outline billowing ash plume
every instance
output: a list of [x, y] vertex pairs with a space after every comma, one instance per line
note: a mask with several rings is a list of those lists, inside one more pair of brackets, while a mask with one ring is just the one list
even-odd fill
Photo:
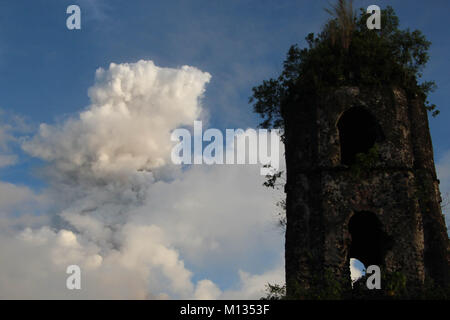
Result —
[[[111, 64], [108, 69], [97, 69], [94, 85], [89, 89], [90, 105], [77, 116], [55, 125], [42, 124], [37, 134], [23, 143], [24, 151], [47, 162], [43, 176], [48, 179], [49, 187], [38, 195], [27, 188], [0, 183], [0, 190], [12, 195], [7, 208], [0, 203], [0, 284], [0, 298], [258, 298], [267, 281], [282, 282], [282, 267], [274, 264], [257, 276], [239, 270], [242, 263], [247, 263], [253, 258], [248, 253], [261, 256], [281, 251], [280, 233], [272, 226], [276, 195], [268, 196], [268, 191], [261, 186], [264, 178], [259, 175], [259, 168], [249, 166], [195, 167], [184, 172], [170, 164], [171, 143], [170, 132], [177, 127], [190, 125], [202, 115], [201, 99], [211, 75], [195, 68], [186, 66], [176, 69], [156, 67], [152, 61], [140, 61], [136, 63]], [[224, 291], [210, 279], [194, 278], [193, 270], [213, 270], [219, 264], [239, 274], [240, 283], [232, 290]], [[80, 265], [82, 272], [82, 290], [75, 292], [65, 289], [66, 267], [72, 264]], [[31, 214], [36, 207], [53, 208], [54, 214]]]
[[102, 179], [132, 174], [138, 170], [151, 170], [165, 165], [170, 159], [170, 131], [184, 125], [191, 125], [193, 121], [199, 117], [201, 109], [200, 101], [205, 85], [210, 79], [210, 75], [195, 68], [186, 66], [179, 69], [159, 68], [151, 61], [142, 61], [132, 64], [110, 64], [108, 71], [100, 68], [96, 72], [96, 83], [89, 90], [91, 105], [76, 118], [70, 119], [59, 126], [41, 125], [37, 136], [23, 145], [24, 149], [32, 155], [51, 162], [60, 173], [68, 174], [71, 178], [88, 179]]

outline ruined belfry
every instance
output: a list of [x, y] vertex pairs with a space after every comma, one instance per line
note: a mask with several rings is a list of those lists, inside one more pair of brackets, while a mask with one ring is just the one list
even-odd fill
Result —
[[[317, 284], [317, 279], [324, 279], [327, 274], [351, 289], [349, 258], [356, 258], [366, 266], [377, 265], [386, 273], [402, 273], [405, 277], [407, 287], [419, 291], [426, 283], [449, 284], [449, 242], [443, 214], [441, 210], [441, 199], [434, 161], [426, 108], [420, 98], [409, 98], [401, 88], [393, 87], [378, 89], [367, 87], [341, 87], [328, 90], [326, 94], [314, 97], [309, 101], [296, 101], [295, 94], [290, 100], [284, 116], [287, 180], [285, 188], [287, 221], [285, 249], [287, 294], [291, 296], [298, 287], [306, 289]], [[295, 108], [301, 103], [303, 108]]]

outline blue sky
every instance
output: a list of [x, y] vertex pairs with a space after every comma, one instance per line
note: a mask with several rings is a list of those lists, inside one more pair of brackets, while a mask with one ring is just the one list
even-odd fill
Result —
[[[0, 0], [0, 123], [7, 123], [16, 116], [23, 118], [28, 128], [16, 136], [34, 136], [41, 123], [58, 124], [86, 109], [91, 103], [87, 93], [95, 81], [95, 70], [100, 67], [108, 69], [110, 63], [132, 63], [142, 60], [151, 60], [159, 67], [177, 68], [188, 64], [212, 75], [202, 101], [204, 111], [209, 115], [209, 126], [221, 129], [256, 127], [259, 120], [248, 103], [252, 87], [279, 73], [287, 50], [293, 44], [305, 45], [304, 37], [311, 32], [318, 32], [328, 15], [323, 10], [328, 1], [268, 1], [264, 0], [218, 1], [140, 1], [96, 0], [70, 1], [56, 0], [12, 1]], [[444, 159], [450, 149], [450, 112], [446, 104], [450, 99], [450, 58], [450, 42], [446, 25], [450, 4], [447, 0], [416, 1], [396, 0], [378, 1], [354, 1], [357, 8], [375, 4], [384, 7], [388, 4], [393, 6], [400, 19], [402, 28], [420, 29], [433, 44], [430, 51], [431, 59], [424, 73], [424, 80], [436, 80], [439, 89], [429, 97], [442, 111], [437, 118], [429, 118], [436, 160]], [[19, 145], [12, 143], [10, 147], [19, 159], [15, 165], [0, 168], [0, 180], [38, 192], [48, 184], [39, 172], [45, 162], [22, 151]], [[213, 279], [223, 291], [227, 289], [227, 281], [237, 281], [239, 275], [234, 271], [224, 270], [229, 267], [218, 258], [208, 269], [187, 259], [186, 264], [192, 271], [195, 282], [207, 276], [213, 278], [216, 273], [224, 274]], [[262, 266], [267, 259], [269, 266], [276, 266], [278, 245], [265, 250], [257, 251], [242, 261], [242, 268], [256, 274], [266, 272]], [[70, 31], [66, 27], [66, 8], [73, 3], [81, 7], [82, 29]], [[237, 262], [232, 266], [239, 268]]]
[[[327, 1], [131, 1], [125, 5], [120, 1], [89, 0], [81, 1], [19, 1], [1, 1], [0, 20], [0, 82], [1, 108], [26, 117], [31, 123], [52, 122], [83, 109], [88, 104], [87, 89], [93, 84], [94, 72], [98, 67], [106, 67], [111, 62], [134, 62], [140, 59], [151, 59], [159, 66], [172, 67], [192, 65], [212, 74], [212, 80], [208, 85], [204, 103], [210, 113], [212, 125], [216, 127], [241, 127], [254, 126], [259, 122], [247, 102], [252, 88], [263, 80], [277, 75], [281, 68], [281, 64], [290, 45], [296, 43], [304, 45], [304, 37], [310, 32], [317, 32], [327, 16], [323, 9]], [[431, 97], [431, 101], [439, 106], [442, 112], [440, 116], [430, 121], [436, 156], [440, 157], [450, 148], [448, 120], [450, 116], [446, 106], [450, 89], [449, 77], [450, 65], [448, 57], [450, 42], [445, 25], [446, 17], [450, 4], [446, 1], [433, 0], [429, 2], [393, 1], [376, 1], [381, 7], [391, 3], [401, 20], [402, 27], [416, 28], [422, 31], [433, 44], [431, 48], [431, 59], [423, 78], [435, 80], [439, 88]], [[65, 10], [69, 4], [78, 4], [82, 11], [82, 31], [68, 31], [65, 25], [66, 15]], [[375, 1], [355, 1], [355, 7], [366, 7]]]

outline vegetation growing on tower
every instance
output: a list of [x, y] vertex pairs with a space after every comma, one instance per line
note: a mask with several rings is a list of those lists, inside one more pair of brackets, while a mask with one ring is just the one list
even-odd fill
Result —
[[420, 31], [400, 30], [399, 25], [399, 20], [391, 6], [381, 11], [381, 30], [368, 30], [366, 23], [369, 16], [362, 8], [359, 17], [354, 13], [351, 3], [344, 0], [339, 0], [337, 4], [330, 9], [326, 10], [332, 16], [317, 36], [312, 33], [306, 37], [308, 47], [301, 49], [296, 45], [291, 46], [283, 65], [283, 70], [279, 78], [266, 80], [260, 85], [253, 88], [253, 94], [250, 100], [256, 113], [260, 114], [263, 120], [259, 126], [266, 128], [277, 128], [284, 129], [283, 115], [288, 101], [293, 95], [300, 104], [294, 107], [302, 108], [302, 101], [306, 105], [310, 97], [319, 95], [323, 90], [343, 86], [372, 86], [376, 87], [397, 86], [402, 87], [410, 97], [418, 96], [426, 102], [425, 106], [435, 117], [439, 112], [434, 105], [430, 104], [427, 100], [428, 94], [435, 89], [435, 83], [431, 81], [420, 82], [422, 71], [429, 59], [428, 51], [431, 44]]

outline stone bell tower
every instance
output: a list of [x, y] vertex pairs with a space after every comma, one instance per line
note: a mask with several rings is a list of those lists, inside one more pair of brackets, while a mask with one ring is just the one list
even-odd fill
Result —
[[398, 88], [372, 89], [374, 88], [342, 87], [312, 99], [308, 103], [291, 100], [285, 109], [285, 137], [287, 173], [286, 194], [287, 227], [286, 232], [286, 273], [287, 293], [291, 295], [296, 285], [305, 288], [312, 286], [315, 278], [319, 278], [327, 272], [350, 288], [349, 258], [356, 258], [366, 265], [377, 265], [387, 272], [400, 272], [406, 276], [407, 287], [420, 289], [428, 279], [442, 285], [449, 285], [449, 241], [440, 203], [439, 181], [437, 180], [427, 114], [423, 102], [418, 99], [408, 99], [403, 90]]

